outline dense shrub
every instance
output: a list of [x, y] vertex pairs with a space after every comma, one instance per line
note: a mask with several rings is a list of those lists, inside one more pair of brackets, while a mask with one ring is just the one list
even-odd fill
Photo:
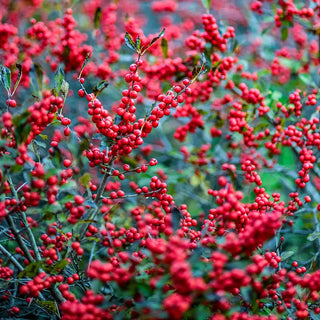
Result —
[[240, 1], [176, 0], [140, 1], [120, 0], [54, 1], [30, 0], [12, 1], [0, 0], [1, 123], [0, 150], [0, 318], [85, 320], [96, 319], [190, 319], [231, 320], [320, 319], [320, 261], [320, 169], [318, 160], [320, 147], [319, 113], [320, 5], [318, 1], [269, 0]]

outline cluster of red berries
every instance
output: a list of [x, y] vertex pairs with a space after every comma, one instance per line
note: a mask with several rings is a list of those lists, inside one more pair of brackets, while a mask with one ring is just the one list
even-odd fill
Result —
[[20, 289], [20, 293], [23, 295], [28, 295], [32, 297], [39, 297], [39, 295], [42, 290], [50, 288], [53, 284], [58, 283], [63, 281], [63, 276], [61, 275], [53, 276], [49, 276], [44, 272], [40, 272], [39, 274], [35, 276], [32, 280], [28, 281], [26, 284], [21, 286]]
[[204, 27], [205, 32], [203, 35], [203, 39], [204, 37], [205, 41], [211, 43], [214, 47], [218, 48], [221, 52], [225, 51], [227, 48], [226, 43], [227, 45], [227, 39], [236, 37], [235, 36], [235, 31], [233, 27], [227, 27], [227, 31], [221, 36], [218, 29], [218, 24], [217, 26], [216, 20], [212, 15], [208, 14], [202, 16], [202, 19]]
[[10, 267], [5, 266], [3, 267], [2, 265], [3, 261], [4, 260], [0, 259], [0, 279], [9, 280], [10, 280], [10, 278], [14, 275], [14, 271], [9, 268]]
[[112, 316], [109, 312], [98, 307], [104, 300], [104, 298], [102, 294], [95, 295], [92, 290], [87, 290], [85, 294], [80, 301], [76, 300], [72, 301], [68, 300], [61, 305], [61, 310], [63, 313], [63, 318], [66, 320], [79, 320], [84, 318], [90, 320], [95, 320], [93, 319], [102, 320], [111, 320]]
[[262, 184], [262, 181], [260, 176], [259, 175], [255, 170], [256, 170], [256, 166], [249, 160], [247, 160], [243, 162], [241, 166], [241, 170], [245, 173], [245, 178], [251, 183], [255, 183], [259, 186], [263, 185]]

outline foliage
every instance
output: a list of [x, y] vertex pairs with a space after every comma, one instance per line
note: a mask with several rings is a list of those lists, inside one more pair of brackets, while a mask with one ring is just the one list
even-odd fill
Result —
[[77, 319], [188, 319], [233, 320], [318, 319], [320, 312], [320, 228], [320, 164], [319, 97], [320, 30], [319, 26], [320, 6], [314, 1], [250, 0], [208, 1], [201, 0], [113, 1], [57, 1], [25, 0], [8, 2], [0, 0], [0, 95], [0, 300], [0, 318]]

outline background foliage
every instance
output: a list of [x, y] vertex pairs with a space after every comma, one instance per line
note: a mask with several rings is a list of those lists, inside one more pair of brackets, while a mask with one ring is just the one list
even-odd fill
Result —
[[161, 0], [157, 1], [97, 0], [78, 1], [0, 0], [1, 123], [0, 156], [0, 318], [77, 319], [242, 319], [319, 319], [320, 179], [319, 154], [320, 146], [318, 92], [319, 80], [319, 24], [320, 4], [316, 1], [264, 0], [254, 1], [189, 1]]

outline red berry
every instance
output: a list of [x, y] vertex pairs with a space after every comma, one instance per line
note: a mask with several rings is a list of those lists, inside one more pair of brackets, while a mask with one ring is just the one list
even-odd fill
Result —
[[11, 99], [7, 101], [8, 105], [13, 108], [15, 108], [17, 105], [16, 101]]
[[71, 249], [78, 250], [80, 247], [80, 243], [78, 242], [73, 242], [71, 246], [73, 248]]
[[63, 161], [63, 165], [66, 167], [70, 167], [72, 163], [72, 161], [68, 159], [66, 159]]
[[82, 196], [78, 195], [77, 194], [74, 198], [74, 200], [77, 205], [81, 205], [84, 201], [84, 198]]

